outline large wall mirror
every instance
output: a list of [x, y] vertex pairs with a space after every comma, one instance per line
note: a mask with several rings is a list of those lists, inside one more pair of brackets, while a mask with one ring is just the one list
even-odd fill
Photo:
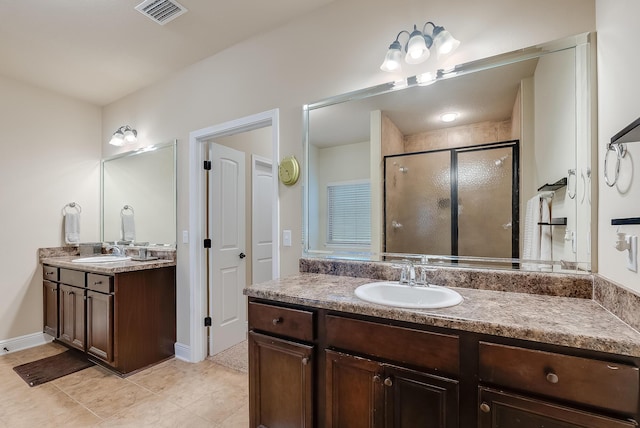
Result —
[[501, 55], [327, 99], [304, 106], [306, 139], [304, 255], [375, 260], [428, 256], [430, 262], [549, 271], [591, 271], [595, 218], [595, 187], [592, 182], [595, 113], [594, 102], [594, 34], [585, 34]]
[[120, 154], [102, 161], [102, 189], [101, 240], [107, 242], [121, 242], [126, 244], [176, 246], [176, 141], [170, 143], [148, 146], [132, 152]]

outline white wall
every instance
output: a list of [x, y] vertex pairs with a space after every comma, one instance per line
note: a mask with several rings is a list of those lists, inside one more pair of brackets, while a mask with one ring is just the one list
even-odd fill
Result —
[[[535, 166], [534, 181], [536, 189], [545, 184], [551, 184], [568, 176], [568, 169], [576, 169], [576, 80], [575, 51], [571, 49], [557, 52], [543, 56], [539, 59], [534, 76], [534, 124], [534, 148]], [[576, 231], [576, 200], [569, 197], [569, 186], [557, 190], [550, 201], [552, 217], [567, 217], [567, 227], [552, 227], [552, 260], [575, 261], [570, 240], [565, 242], [564, 237], [566, 229]], [[529, 197], [527, 194], [523, 200], [524, 208]], [[574, 176], [570, 185], [575, 186]], [[576, 188], [572, 187], [574, 193]]]
[[101, 125], [101, 113], [99, 108], [5, 78], [0, 77], [0, 143], [2, 151], [0, 158], [0, 199], [2, 208], [0, 212], [0, 270], [3, 276], [0, 285], [0, 341], [42, 331], [42, 271], [38, 263], [37, 249], [41, 247], [63, 246], [62, 209], [67, 203], [74, 201], [82, 206], [81, 221], [81, 242], [99, 241], [99, 177]]
[[[432, 20], [450, 30], [463, 43], [457, 52], [436, 64], [435, 56], [423, 65], [404, 67], [403, 76], [415, 75], [430, 69], [444, 67], [595, 29], [595, 9], [593, 0], [544, 0], [525, 2], [494, 0], [484, 2], [419, 0], [341, 0], [319, 9], [307, 16], [276, 30], [240, 44], [191, 66], [164, 81], [126, 97], [104, 108], [103, 121], [103, 155], [108, 156], [116, 152], [106, 143], [111, 133], [124, 123], [130, 124], [138, 130], [141, 145], [178, 138], [178, 231], [188, 228], [188, 134], [192, 131], [248, 115], [276, 108], [280, 109], [280, 151], [283, 157], [292, 153], [302, 160], [302, 105], [323, 98], [399, 78], [378, 70], [388, 47], [400, 30]], [[188, 277], [189, 255], [187, 245], [178, 244], [177, 293], [178, 341], [189, 345], [189, 284]], [[280, 185], [280, 228], [293, 230], [293, 242], [301, 242], [302, 186], [297, 184], [290, 187]], [[301, 246], [281, 247], [281, 275], [297, 272]]]
[[[318, 234], [313, 241], [317, 242], [319, 246], [310, 248], [324, 250], [332, 250], [326, 247], [327, 239], [327, 185], [331, 183], [359, 180], [370, 180], [370, 145], [368, 141], [364, 142], [324, 148], [319, 148], [317, 151], [318, 160], [316, 180], [318, 189], [318, 216], [319, 220], [318, 229]], [[310, 182], [314, 178], [310, 177]]]
[[[594, 180], [598, 180], [599, 190], [598, 252], [599, 264], [599, 273], [610, 279], [640, 292], [640, 275], [626, 269], [626, 251], [622, 253], [615, 250], [616, 226], [611, 225], [611, 218], [640, 217], [640, 142], [626, 145], [629, 151], [622, 163], [619, 184], [611, 189], [604, 183], [603, 172], [604, 158], [606, 147], [611, 137], [631, 122], [640, 116], [640, 58], [637, 54], [640, 37], [640, 27], [636, 19], [640, 14], [640, 3], [636, 0], [597, 0], [596, 5], [598, 38], [597, 45], [598, 80], [598, 144], [599, 168]], [[640, 235], [640, 225], [634, 226], [621, 226], [621, 231], [631, 234]]]

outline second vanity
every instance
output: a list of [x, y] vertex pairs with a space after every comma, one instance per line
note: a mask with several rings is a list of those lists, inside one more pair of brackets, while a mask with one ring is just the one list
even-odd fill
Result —
[[251, 426], [344, 427], [563, 427], [619, 428], [636, 426], [640, 413], [640, 334], [590, 298], [573, 295], [593, 292], [578, 280], [571, 288], [560, 285], [558, 293], [567, 297], [472, 288], [455, 288], [465, 299], [459, 306], [432, 310], [410, 310], [371, 304], [354, 297], [354, 289], [373, 279], [313, 273], [301, 273], [290, 277], [250, 286], [245, 291], [249, 298], [250, 410]]
[[44, 331], [66, 345], [86, 352], [88, 358], [123, 375], [127, 375], [173, 356], [176, 337], [176, 319], [175, 260], [127, 261], [111, 263], [73, 263], [74, 257], [51, 257], [43, 259]]

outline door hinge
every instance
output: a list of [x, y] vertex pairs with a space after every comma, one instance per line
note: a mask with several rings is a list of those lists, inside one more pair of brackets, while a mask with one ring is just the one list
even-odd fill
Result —
[[211, 317], [205, 317], [204, 320], [204, 325], [205, 327], [209, 327], [212, 326], [212, 321]]
[[209, 160], [205, 160], [204, 163], [204, 170], [211, 170], [212, 164], [211, 166], [211, 161]]
[[211, 248], [211, 239], [204, 239], [204, 248]]

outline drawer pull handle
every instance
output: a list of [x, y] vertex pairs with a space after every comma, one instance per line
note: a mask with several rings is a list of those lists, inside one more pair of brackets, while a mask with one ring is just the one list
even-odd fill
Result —
[[558, 383], [559, 379], [559, 378], [556, 373], [550, 372], [546, 374], [546, 380], [551, 383], [554, 384]]
[[381, 383], [382, 381], [382, 379], [380, 375], [374, 375], [373, 378], [373, 382], [376, 383]]
[[489, 413], [491, 409], [489, 405], [485, 402], [483, 402], [480, 406], [480, 410], [485, 413]]
[[304, 357], [302, 360], [302, 364], [306, 366], [306, 364], [307, 366], [309, 362], [309, 358], [308, 357]]
[[54, 275], [54, 272], [47, 272], [44, 274], [49, 276], [51, 275]]
[[100, 281], [96, 281], [95, 280], [94, 285], [98, 285], [102, 284], [102, 283], [101, 279]]
[[283, 322], [282, 318], [278, 317], [279, 318], [274, 318], [272, 322], [274, 326]]
[[384, 381], [384, 385], [388, 386], [389, 387], [393, 385], [393, 381], [392, 381], [391, 377], [387, 377]]

